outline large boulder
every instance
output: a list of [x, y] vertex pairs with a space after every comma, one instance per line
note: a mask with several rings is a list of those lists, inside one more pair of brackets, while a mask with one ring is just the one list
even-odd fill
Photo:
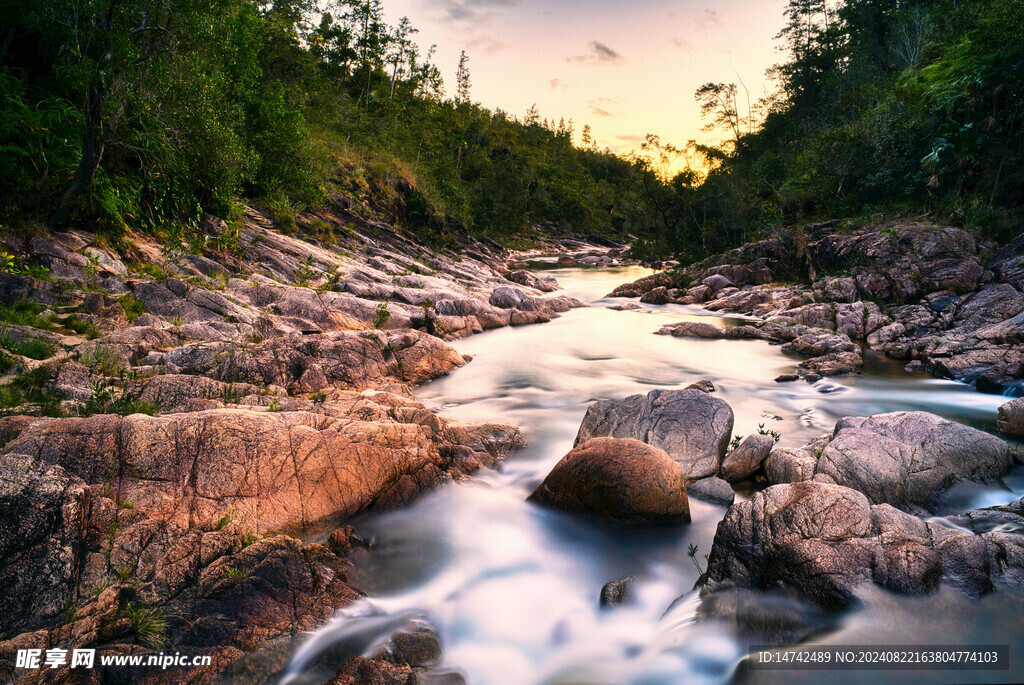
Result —
[[888, 503], [901, 508], [928, 507], [944, 492], [957, 483], [964, 481], [986, 482], [1006, 475], [1014, 464], [1016, 449], [1005, 441], [981, 431], [923, 412], [894, 412], [870, 417], [848, 417], [837, 421], [833, 439], [822, 451], [815, 468], [815, 477], [826, 476], [833, 482], [853, 488], [863, 493], [874, 503]]
[[921, 540], [928, 535], [923, 521], [887, 506], [876, 513], [865, 495], [845, 487], [813, 482], [773, 486], [730, 508], [717, 530], [708, 564], [709, 590], [737, 586], [760, 590], [779, 589], [828, 609], [841, 609], [853, 604], [856, 585], [870, 580], [888, 589], [909, 594], [924, 594], [937, 588], [943, 574], [939, 556]]
[[576, 512], [608, 520], [638, 524], [666, 524], [690, 522], [685, 476], [677, 463], [663, 451], [633, 439], [593, 438], [576, 447], [563, 458], [529, 497], [529, 501], [559, 509]]
[[678, 463], [689, 481], [717, 474], [731, 436], [734, 420], [733, 412], [726, 402], [698, 389], [674, 390], [657, 389], [645, 395], [638, 394], [619, 400], [602, 400], [589, 407], [575, 440], [577, 446], [594, 437], [632, 438], [664, 450]]
[[1018, 398], [1000, 406], [998, 410], [997, 423], [997, 427], [999, 431], [1005, 434], [1019, 437], [1024, 435], [1024, 398]]
[[[920, 595], [934, 591], [944, 581], [973, 597], [1000, 588], [1018, 588], [1024, 576], [1024, 537], [992, 528], [974, 533], [933, 520], [925, 521], [886, 504], [874, 505], [859, 491], [818, 481], [773, 486], [730, 508], [717, 530], [708, 564], [706, 596], [738, 588], [760, 591], [780, 591], [828, 610], [844, 609], [855, 603], [858, 585], [869, 582], [899, 594]], [[995, 515], [1020, 518], [1014, 504]], [[970, 512], [967, 520], [982, 520], [983, 512]]]
[[187, 527], [210, 527], [227, 514], [257, 534], [273, 531], [301, 531], [348, 516], [368, 507], [400, 503], [439, 483], [498, 460], [525, 442], [517, 429], [501, 424], [462, 424], [441, 419], [419, 403], [386, 392], [367, 395], [345, 391], [323, 405], [318, 413], [307, 411], [272, 412], [233, 408], [154, 417], [138, 414], [126, 417], [113, 415], [60, 419], [29, 425], [4, 453], [58, 465], [88, 483], [105, 482], [151, 515]]

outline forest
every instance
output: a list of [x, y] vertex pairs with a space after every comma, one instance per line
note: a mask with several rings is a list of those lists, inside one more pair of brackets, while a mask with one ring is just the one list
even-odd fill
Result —
[[288, 226], [302, 209], [324, 205], [340, 193], [372, 198], [397, 223], [422, 234], [442, 233], [452, 224], [511, 245], [540, 223], [570, 232], [635, 238], [635, 254], [691, 260], [816, 219], [886, 214], [927, 215], [999, 240], [1019, 233], [1024, 173], [1022, 162], [1024, 0], [789, 0], [778, 36], [780, 61], [771, 71], [775, 91], [755, 102], [740, 83], [706, 83], [693, 96], [718, 144], [648, 139], [639, 151], [624, 157], [597, 148], [588, 128], [530, 111], [517, 116], [472, 102], [471, 57], [464, 52], [457, 71], [448, 82], [407, 19], [388, 26], [380, 0], [341, 0], [326, 7], [309, 0], [89, 0], [22, 3], [3, 0], [0, 61], [0, 220], [12, 227], [78, 225], [117, 235], [132, 230], [171, 232], [195, 223], [204, 212], [231, 219], [245, 201], [261, 204]]

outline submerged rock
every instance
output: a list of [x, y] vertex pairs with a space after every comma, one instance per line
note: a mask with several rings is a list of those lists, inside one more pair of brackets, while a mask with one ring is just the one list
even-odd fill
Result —
[[636, 576], [627, 576], [616, 580], [610, 581], [603, 586], [600, 593], [599, 604], [601, 608], [621, 606], [629, 603], [631, 599], [631, 589], [637, 578]]
[[589, 407], [575, 440], [577, 446], [594, 437], [632, 438], [664, 450], [681, 466], [687, 478], [693, 480], [717, 474], [732, 432], [734, 417], [731, 408], [722, 400], [698, 389], [674, 390], [657, 389], [645, 395], [635, 395], [619, 400], [602, 400]]
[[689, 522], [690, 516], [684, 475], [678, 464], [663, 451], [633, 439], [593, 438], [576, 447], [560, 461], [527, 500], [558, 509], [576, 512], [614, 521], [638, 524], [665, 524]]

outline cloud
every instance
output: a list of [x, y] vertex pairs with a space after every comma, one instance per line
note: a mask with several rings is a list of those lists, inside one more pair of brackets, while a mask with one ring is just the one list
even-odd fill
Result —
[[548, 81], [548, 84], [551, 90], [555, 90], [563, 92], [567, 91], [571, 86], [558, 78], [553, 78]]
[[496, 10], [515, 8], [521, 6], [521, 0], [431, 0], [431, 4], [443, 10], [443, 18], [450, 20], [461, 21], [472, 24], [486, 23], [495, 14]]
[[595, 40], [589, 43], [590, 52], [587, 54], [569, 57], [566, 60], [570, 62], [600, 64], [622, 64], [626, 61], [624, 57], [614, 50], [601, 42]]
[[632, 143], [637, 144], [642, 143], [646, 141], [646, 137], [638, 135], [627, 134], [625, 135], [616, 135], [615, 137], [616, 139], [625, 143]]
[[618, 104], [618, 100], [610, 97], [601, 97], [589, 100], [586, 102], [589, 105], [591, 113], [597, 116], [604, 117], [611, 117], [616, 116], [608, 109], [612, 105]]
[[670, 40], [671, 44], [676, 47], [687, 52], [694, 52], [694, 47], [689, 42], [682, 38], [672, 37]]
[[699, 29], [705, 29], [714, 24], [720, 24], [719, 14], [716, 10], [706, 9], [693, 21]]

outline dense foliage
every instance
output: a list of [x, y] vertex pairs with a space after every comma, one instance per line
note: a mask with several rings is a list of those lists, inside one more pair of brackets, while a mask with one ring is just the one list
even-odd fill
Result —
[[379, 0], [341, 0], [322, 13], [308, 0], [43, 0], [31, 2], [0, 0], [5, 25], [0, 52], [0, 220], [88, 223], [107, 230], [148, 229], [195, 220], [203, 210], [229, 216], [238, 197], [255, 198], [280, 209], [322, 204], [336, 188], [358, 193], [385, 186], [401, 197], [403, 219], [418, 229], [455, 219], [477, 232], [506, 236], [529, 223], [553, 222], [570, 229], [603, 233], [643, 230], [650, 210], [639, 191], [640, 166], [612, 155], [572, 146], [572, 124], [551, 124], [532, 114], [522, 122], [475, 105], [470, 100], [469, 58], [464, 53], [455, 78], [455, 97], [446, 100], [439, 70], [413, 41], [416, 31], [405, 18], [394, 28], [385, 24]]
[[719, 147], [691, 144], [678, 148], [651, 135], [639, 153], [626, 158], [598, 151], [586, 128], [578, 137], [571, 122], [547, 122], [533, 109], [520, 119], [472, 104], [469, 55], [462, 53], [449, 98], [431, 50], [421, 51], [408, 19], [388, 27], [379, 0], [334, 0], [326, 9], [310, 0], [0, 0], [4, 29], [0, 41], [0, 222], [76, 223], [114, 232], [188, 224], [206, 210], [229, 218], [239, 198], [263, 203], [287, 219], [298, 206], [317, 206], [340, 192], [389, 209], [396, 220], [424, 233], [457, 221], [473, 232], [509, 240], [529, 224], [549, 223], [578, 232], [639, 235], [638, 252], [694, 259], [809, 219], [887, 212], [927, 213], [998, 238], [1018, 231], [1024, 184], [1022, 137], [1024, 118], [1024, 0], [790, 0], [779, 37], [786, 60], [773, 69], [777, 92], [754, 105], [736, 84], [707, 83], [695, 95], [709, 128], [726, 135]]
[[790, 0], [779, 37], [788, 60], [772, 69], [779, 90], [770, 98], [748, 108], [746, 95], [734, 84], [707, 84], [695, 93], [710, 126], [728, 137], [718, 149], [691, 145], [681, 150], [652, 141], [660, 158], [689, 155], [692, 164], [668, 185], [657, 189], [664, 227], [648, 250], [698, 256], [811, 219], [867, 215], [876, 212], [923, 214], [974, 229], [983, 237], [1007, 238], [1020, 232], [1024, 191], [1024, 2], [1019, 0]]

